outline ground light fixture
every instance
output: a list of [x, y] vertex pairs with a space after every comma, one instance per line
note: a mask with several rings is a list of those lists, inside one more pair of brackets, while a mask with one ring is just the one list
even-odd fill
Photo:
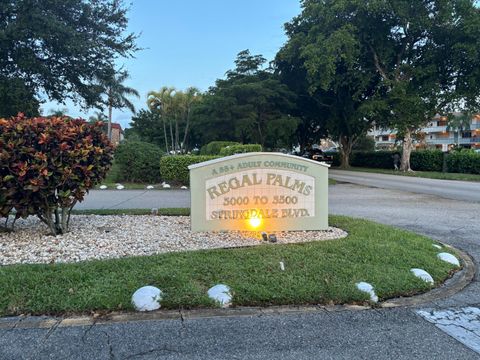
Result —
[[248, 224], [251, 229], [254, 230], [258, 229], [262, 224], [263, 223], [263, 219], [259, 217], [252, 217], [248, 219]]

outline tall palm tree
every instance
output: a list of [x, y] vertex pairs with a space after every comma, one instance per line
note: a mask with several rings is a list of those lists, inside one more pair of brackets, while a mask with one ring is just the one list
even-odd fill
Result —
[[120, 69], [119, 71], [112, 75], [109, 79], [101, 81], [101, 85], [103, 88], [106, 95], [106, 99], [104, 103], [108, 109], [108, 128], [107, 133], [109, 140], [111, 140], [112, 128], [112, 114], [113, 108], [119, 109], [128, 108], [133, 113], [135, 112], [135, 108], [133, 104], [129, 99], [130, 96], [140, 97], [138, 91], [123, 84], [129, 77], [128, 71]]
[[464, 112], [457, 116], [453, 115], [451, 118], [450, 116], [446, 129], [447, 132], [454, 131], [454, 141], [456, 146], [459, 147], [459, 133], [466, 130], [470, 130], [471, 121], [473, 117], [472, 113], [468, 112]]
[[[177, 90], [173, 87], [164, 86], [158, 91], [150, 91], [147, 96], [147, 105], [150, 110], [156, 110], [160, 112], [160, 115], [163, 126], [166, 152], [169, 153], [168, 139], [166, 127], [166, 123], [167, 119], [171, 114], [173, 106], [173, 98], [172, 94]], [[173, 147], [173, 137], [171, 133], [172, 139], [172, 149]], [[171, 129], [171, 122], [170, 127]]]

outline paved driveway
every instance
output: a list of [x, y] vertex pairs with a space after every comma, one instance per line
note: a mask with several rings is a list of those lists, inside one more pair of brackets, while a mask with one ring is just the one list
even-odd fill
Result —
[[[477, 359], [479, 355], [437, 327], [434, 322], [424, 320], [425, 308], [429, 314], [457, 314], [469, 309], [468, 315], [476, 313], [472, 309], [478, 308], [480, 291], [477, 274], [474, 282], [461, 292], [453, 297], [416, 308], [376, 309], [361, 311], [326, 312], [320, 311], [314, 313], [236, 317], [207, 318], [119, 323], [89, 327], [38, 329], [12, 329], [0, 331], [0, 359], [223, 359], [459, 359]], [[480, 203], [440, 198], [435, 196], [349, 184], [341, 184], [330, 187], [330, 213], [361, 217], [415, 231], [451, 244], [470, 253], [478, 264], [480, 257]], [[146, 196], [131, 192], [123, 192], [116, 195], [116, 202], [125, 201], [122, 207], [158, 207], [165, 202], [165, 196], [177, 198], [176, 207], [188, 199], [188, 192], [156, 191]], [[93, 192], [83, 205], [90, 208], [92, 199], [108, 204]], [[478, 319], [474, 320], [471, 326], [478, 326]], [[132, 199], [142, 199], [140, 204]], [[471, 331], [474, 340], [475, 331]]]
[[415, 193], [432, 195], [457, 200], [471, 201], [480, 202], [480, 182], [474, 182], [432, 179], [383, 174], [370, 173], [353, 171], [335, 170], [329, 170], [329, 176], [333, 179], [344, 182], [353, 183], [366, 186], [405, 191]]

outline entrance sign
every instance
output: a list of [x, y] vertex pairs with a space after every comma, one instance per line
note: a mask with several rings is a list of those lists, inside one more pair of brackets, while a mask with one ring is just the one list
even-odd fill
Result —
[[216, 231], [229, 230], [262, 231], [311, 230], [325, 230], [328, 226], [328, 165], [300, 157], [278, 153], [245, 153], [217, 159], [189, 166], [190, 174], [191, 204], [191, 222], [193, 231]]

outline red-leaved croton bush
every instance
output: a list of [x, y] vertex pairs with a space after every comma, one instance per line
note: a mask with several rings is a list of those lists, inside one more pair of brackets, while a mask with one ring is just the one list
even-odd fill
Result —
[[86, 193], [104, 178], [111, 165], [113, 156], [113, 147], [102, 130], [102, 123], [90, 124], [81, 119], [72, 119], [68, 117], [46, 117], [28, 118], [20, 114], [9, 119], [0, 119], [0, 217], [8, 217], [15, 209], [15, 219], [36, 215], [43, 222], [47, 224], [52, 234], [61, 234], [68, 231], [70, 213], [76, 203], [83, 200]]

